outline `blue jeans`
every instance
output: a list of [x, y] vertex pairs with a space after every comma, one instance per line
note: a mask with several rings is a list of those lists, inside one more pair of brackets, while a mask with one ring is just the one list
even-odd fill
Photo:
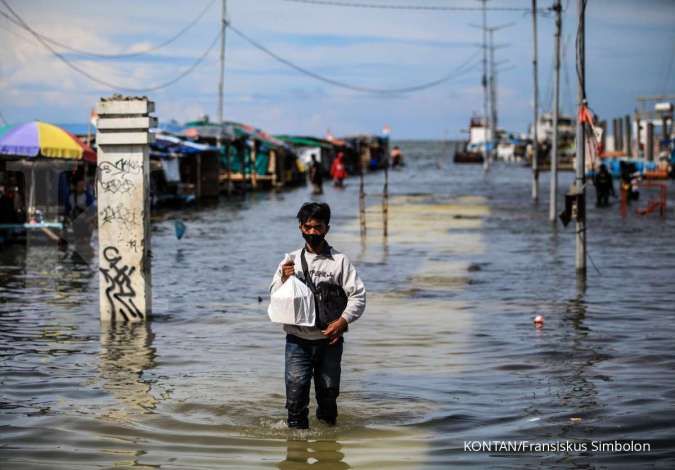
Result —
[[308, 419], [311, 381], [313, 376], [317, 403], [317, 418], [331, 424], [335, 424], [337, 416], [337, 406], [336, 401], [339, 394], [339, 388], [341, 368], [341, 359], [343, 348], [342, 337], [336, 345], [329, 345], [327, 340], [311, 341], [302, 339], [292, 335], [287, 335], [285, 359], [286, 407], [288, 411], [288, 427], [307, 429], [309, 425]]

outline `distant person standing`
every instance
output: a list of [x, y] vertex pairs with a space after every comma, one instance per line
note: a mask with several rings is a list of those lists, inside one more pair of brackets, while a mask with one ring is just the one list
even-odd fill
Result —
[[404, 164], [403, 159], [403, 156], [399, 147], [398, 146], [394, 146], [391, 151], [390, 154], [391, 160], [391, 164], [392, 168], [394, 168], [405, 165]]
[[312, 158], [309, 170], [309, 179], [311, 184], [313, 188], [312, 195], [318, 195], [323, 194], [323, 170], [321, 164], [317, 161], [316, 157], [313, 153], [311, 158]]
[[81, 242], [89, 240], [93, 229], [93, 215], [86, 213], [88, 208], [96, 202], [93, 194], [86, 186], [84, 179], [78, 179], [75, 184], [74, 190], [69, 195], [66, 201], [66, 214], [71, 224], [76, 241]]
[[596, 207], [607, 207], [609, 204], [609, 196], [617, 197], [613, 186], [612, 176], [609, 172], [605, 164], [601, 164], [598, 172], [594, 177], [593, 181], [596, 189]]
[[343, 180], [346, 178], [347, 174], [344, 163], [344, 156], [343, 152], [338, 152], [336, 157], [331, 166], [331, 175], [335, 187], [344, 187]]

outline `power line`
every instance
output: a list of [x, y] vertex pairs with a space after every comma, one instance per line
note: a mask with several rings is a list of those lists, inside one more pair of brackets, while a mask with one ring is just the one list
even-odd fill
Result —
[[[45, 41], [61, 48], [81, 55], [98, 58], [103, 58], [107, 59], [136, 57], [162, 48], [176, 41], [181, 36], [194, 26], [198, 22], [199, 22], [215, 2], [217, 0], [211, 0], [198, 16], [191, 21], [188, 25], [166, 40], [145, 50], [127, 53], [113, 54], [91, 52], [73, 47], [40, 33], [37, 34]], [[21, 23], [4, 12], [0, 11], [0, 15], [4, 17], [9, 21], [20, 27], [23, 27]], [[18, 15], [4, 2], [3, 3], [18, 19]]]
[[0, 1], [15, 17], [19, 22], [22, 28], [27, 31], [38, 40], [42, 46], [49, 50], [52, 54], [70, 68], [81, 74], [93, 82], [103, 85], [114, 90], [127, 92], [144, 93], [159, 90], [171, 86], [194, 71], [199, 64], [203, 61], [215, 45], [220, 36], [220, 30], [206, 50], [191, 66], [174, 78], [170, 80], [152, 87], [142, 88], [132, 88], [120, 86], [96, 77], [74, 64], [53, 48], [42, 38], [40, 34], [31, 28], [11, 7], [5, 0]]
[[[399, 10], [437, 11], [482, 11], [482, 7], [441, 6], [427, 5], [413, 5], [372, 3], [350, 2], [338, 2], [326, 0], [282, 0], [287, 2], [296, 3], [325, 6], [376, 9]], [[531, 9], [519, 7], [489, 7], [487, 11], [509, 11], [530, 12]], [[545, 12], [546, 10], [542, 9], [537, 12]]]
[[381, 94], [392, 94], [407, 93], [415, 91], [419, 91], [439, 85], [447, 81], [471, 70], [476, 64], [468, 68], [469, 63], [475, 59], [477, 53], [474, 54], [451, 73], [439, 79], [432, 81], [408, 87], [389, 89], [380, 89], [354, 85], [327, 77], [311, 71], [292, 62], [280, 56], [234, 27], [228, 22], [229, 29], [250, 44], [273, 58], [279, 62], [303, 74], [323, 82], [339, 87], [361, 92]]
[[[292, 62], [276, 54], [227, 22], [227, 26], [237, 35], [258, 49], [280, 62], [299, 72], [328, 84], [361, 92], [381, 94], [397, 94], [424, 90], [441, 84], [459, 76], [473, 69], [477, 64], [468, 65], [475, 59], [475, 54], [459, 66], [451, 73], [436, 80], [408, 87], [385, 89], [373, 88], [355, 85], [332, 79], [311, 71]], [[115, 90], [130, 92], [146, 92], [155, 91], [172, 85], [192, 72], [206, 57], [213, 48], [221, 35], [220, 31], [203, 54], [186, 70], [171, 80], [155, 86], [144, 88], [132, 88], [120, 86], [96, 77], [74, 64], [60, 53], [50, 46], [42, 35], [29, 26], [12, 8], [5, 0], [0, 1], [17, 19], [13, 22], [31, 34], [39, 43], [70, 68], [94, 82]], [[9, 18], [7, 14], [2, 15]]]

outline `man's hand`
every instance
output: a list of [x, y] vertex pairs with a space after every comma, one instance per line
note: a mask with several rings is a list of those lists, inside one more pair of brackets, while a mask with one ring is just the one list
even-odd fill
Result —
[[346, 329], [348, 324], [346, 320], [342, 316], [336, 320], [330, 323], [325, 330], [321, 331], [323, 335], [331, 338], [329, 344], [336, 344]]
[[294, 262], [292, 261], [288, 261], [282, 265], [282, 283], [286, 281], [289, 277], [294, 275], [295, 274], [294, 267]]

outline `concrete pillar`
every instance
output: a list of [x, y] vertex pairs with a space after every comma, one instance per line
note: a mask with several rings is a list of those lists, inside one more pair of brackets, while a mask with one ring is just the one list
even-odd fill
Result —
[[148, 319], [151, 311], [150, 223], [149, 144], [155, 139], [149, 132], [149, 128], [156, 127], [156, 118], [148, 116], [154, 111], [154, 103], [145, 98], [128, 98], [117, 95], [110, 98], [103, 98], [96, 106], [98, 116], [97, 135], [98, 154], [97, 165], [97, 193], [98, 197], [100, 318], [102, 322], [117, 321], [140, 322]]
[[652, 122], [647, 122], [647, 133], [645, 147], [645, 154], [648, 161], [654, 161], [654, 126]]
[[618, 133], [616, 138], [617, 142], [616, 144], [617, 146], [617, 150], [621, 151], [625, 150], [624, 147], [624, 141], [623, 122], [621, 118], [617, 118], [617, 123]]
[[613, 150], [617, 152], [620, 148], [620, 138], [619, 140], [620, 134], [619, 127], [617, 119], [613, 119], [612, 121], [613, 139]]
[[632, 125], [630, 115], [626, 115], [624, 118], [625, 136], [625, 148], [624, 146], [626, 156], [631, 157], [632, 155]]

